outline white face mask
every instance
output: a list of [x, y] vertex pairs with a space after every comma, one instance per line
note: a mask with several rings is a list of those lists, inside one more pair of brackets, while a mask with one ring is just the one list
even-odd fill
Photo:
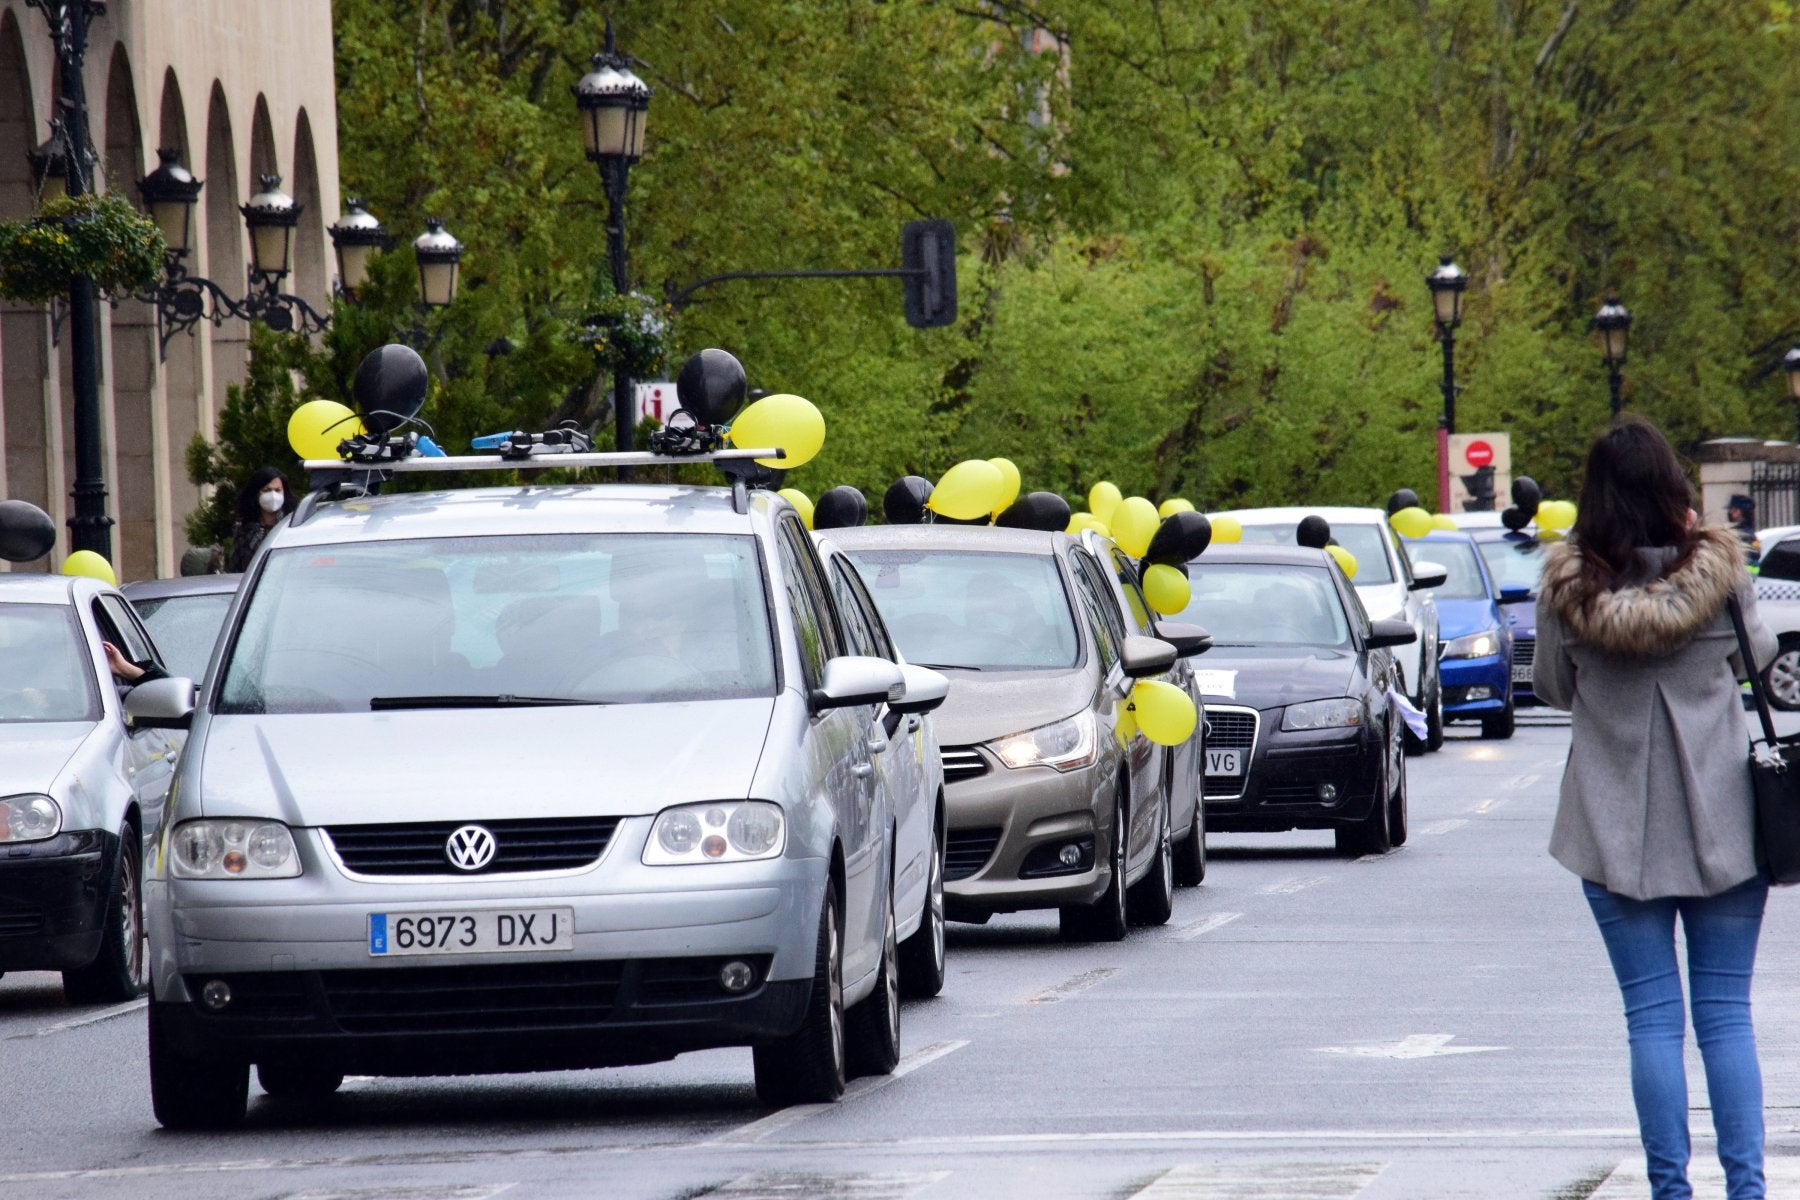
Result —
[[258, 503], [263, 511], [273, 513], [280, 511], [283, 506], [285, 497], [283, 492], [262, 491], [258, 496]]

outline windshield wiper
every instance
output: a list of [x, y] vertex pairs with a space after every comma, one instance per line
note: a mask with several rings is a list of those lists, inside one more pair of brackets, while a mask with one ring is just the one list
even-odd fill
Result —
[[458, 694], [440, 695], [392, 696], [371, 698], [369, 705], [372, 711], [438, 708], [495, 708], [588, 705], [600, 705], [604, 701], [562, 697], [545, 697], [504, 694], [492, 695]]
[[966, 664], [928, 663], [921, 662], [908, 664], [935, 670], [948, 669], [970, 671], [982, 671], [982, 667]]

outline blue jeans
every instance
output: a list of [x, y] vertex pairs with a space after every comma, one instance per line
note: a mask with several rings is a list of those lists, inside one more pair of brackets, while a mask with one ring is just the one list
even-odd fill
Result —
[[1751, 975], [1769, 884], [1760, 877], [1716, 896], [1631, 900], [1584, 881], [1584, 891], [1597, 920], [1623, 995], [1628, 1027], [1633, 1092], [1654, 1200], [1689, 1200], [1692, 1193], [1685, 1174], [1690, 1155], [1684, 1049], [1686, 1021], [1674, 937], [1677, 913], [1685, 931], [1695, 1034], [1703, 1059], [1728, 1200], [1761, 1200], [1765, 1196], [1763, 1095], [1750, 1006]]

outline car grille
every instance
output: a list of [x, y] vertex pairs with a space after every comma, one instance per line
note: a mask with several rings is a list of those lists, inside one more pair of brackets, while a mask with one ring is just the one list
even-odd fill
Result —
[[0, 905], [0, 937], [14, 937], [35, 934], [44, 926], [44, 913], [33, 905]]
[[972, 747], [945, 747], [940, 750], [946, 784], [984, 775], [990, 771], [985, 759]]
[[1514, 667], [1528, 667], [1534, 663], [1535, 651], [1535, 638], [1529, 637], [1515, 637], [1514, 645], [1513, 662]]
[[951, 881], [969, 878], [985, 867], [997, 848], [1002, 832], [997, 826], [971, 829], [949, 830], [946, 835], [945, 880]]
[[588, 865], [601, 858], [620, 822], [620, 817], [474, 821], [493, 835], [497, 846], [493, 860], [480, 870], [464, 872], [450, 865], [445, 846], [452, 833], [469, 822], [443, 822], [332, 826], [324, 830], [343, 865], [356, 874], [394, 876], [443, 875], [475, 875], [570, 869]]
[[1239, 749], [1244, 751], [1244, 773], [1239, 776], [1206, 777], [1202, 794], [1207, 798], [1234, 799], [1242, 795], [1247, 781], [1259, 724], [1259, 716], [1254, 709], [1207, 705], [1205, 711], [1207, 726], [1205, 745], [1207, 749]]

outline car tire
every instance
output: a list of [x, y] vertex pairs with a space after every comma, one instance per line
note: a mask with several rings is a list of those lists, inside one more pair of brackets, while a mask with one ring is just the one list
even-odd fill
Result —
[[1337, 853], [1350, 857], [1385, 854], [1392, 849], [1389, 825], [1388, 771], [1384, 770], [1376, 796], [1368, 815], [1352, 824], [1339, 827], [1334, 834]]
[[236, 1127], [243, 1119], [248, 1094], [249, 1064], [218, 1053], [194, 1055], [178, 1045], [169, 1027], [169, 1010], [182, 1006], [152, 1002], [148, 1007], [148, 1055], [153, 1111], [158, 1123], [169, 1130], [220, 1130]]
[[1406, 843], [1409, 831], [1409, 815], [1407, 795], [1407, 772], [1405, 755], [1397, 745], [1390, 753], [1390, 772], [1398, 777], [1390, 781], [1387, 822], [1388, 826], [1388, 839], [1390, 848], [1398, 848]]
[[267, 1094], [278, 1099], [309, 1100], [322, 1099], [333, 1094], [341, 1087], [345, 1077], [343, 1073], [320, 1065], [288, 1060], [275, 1060], [257, 1064], [257, 1082]]
[[846, 1060], [848, 1076], [890, 1075], [900, 1059], [901, 1010], [896, 922], [890, 896], [885, 919], [883, 948], [875, 988], [868, 997], [848, 1011], [846, 1030]]
[[117, 1003], [135, 999], [146, 991], [148, 972], [142, 908], [141, 839], [128, 824], [121, 832], [117, 869], [105, 910], [101, 944], [94, 960], [82, 967], [64, 971], [62, 977], [64, 996], [72, 1004]]
[[1481, 735], [1483, 739], [1498, 740], [1506, 740], [1513, 736], [1516, 726], [1516, 717], [1513, 699], [1509, 692], [1505, 706], [1500, 713], [1481, 717]]
[[911, 999], [930, 999], [940, 994], [946, 980], [946, 921], [944, 896], [945, 840], [944, 829], [934, 828], [928, 888], [919, 928], [901, 944], [899, 952], [901, 994]]
[[1780, 638], [1777, 653], [1765, 669], [1764, 679], [1769, 700], [1774, 708], [1785, 711], [1800, 711], [1800, 636], [1785, 635]]
[[812, 981], [806, 1015], [800, 1028], [793, 1034], [756, 1046], [753, 1051], [755, 1087], [759, 1101], [772, 1108], [801, 1103], [833, 1102], [842, 1096], [846, 1081], [845, 1016], [843, 1003], [841, 922], [835, 885], [828, 883], [822, 905]]
[[1426, 748], [1430, 751], [1436, 751], [1442, 748], [1444, 741], [1444, 717], [1443, 710], [1441, 676], [1434, 664], [1426, 697], [1427, 703], [1423, 706], [1427, 719]]
[[1132, 924], [1149, 927], [1165, 925], [1172, 915], [1174, 895], [1174, 861], [1171, 804], [1166, 790], [1161, 800], [1159, 826], [1153, 860], [1144, 877], [1130, 889], [1127, 898], [1128, 915]]
[[1124, 939], [1128, 926], [1126, 895], [1126, 845], [1128, 838], [1126, 798], [1130, 780], [1122, 775], [1116, 785], [1110, 852], [1111, 860], [1111, 879], [1105, 892], [1091, 904], [1062, 906], [1059, 911], [1059, 933], [1063, 940], [1077, 942], [1116, 942]]
[[1185, 887], [1199, 886], [1205, 880], [1207, 868], [1206, 833], [1203, 797], [1197, 797], [1195, 813], [1189, 833], [1176, 845], [1174, 866], [1177, 886]]

